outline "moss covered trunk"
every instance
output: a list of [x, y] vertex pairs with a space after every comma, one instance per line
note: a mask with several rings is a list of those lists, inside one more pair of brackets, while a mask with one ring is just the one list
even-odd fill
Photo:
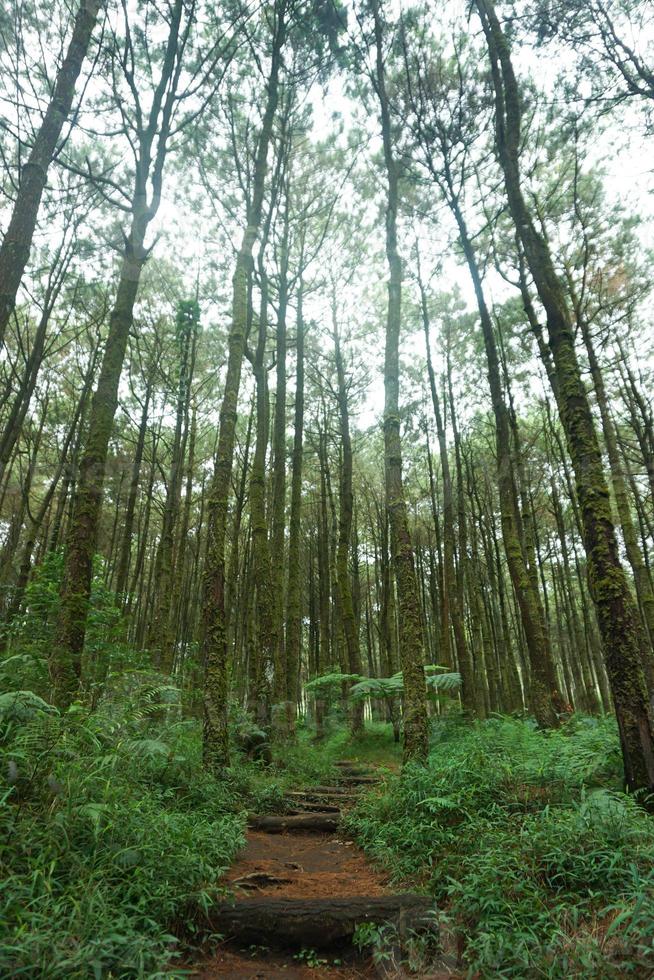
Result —
[[124, 525], [116, 581], [116, 595], [119, 602], [125, 607], [127, 600], [126, 592], [127, 588], [137, 498], [148, 425], [149, 411], [153, 387], [152, 369], [148, 375], [133, 460], [124, 521]]
[[286, 418], [287, 318], [289, 294], [289, 175], [285, 174], [282, 181], [285, 197], [279, 264], [275, 367], [276, 371], [276, 389], [273, 428], [273, 459], [271, 525], [271, 554], [275, 557], [271, 567], [273, 598], [272, 612], [274, 637], [273, 664], [273, 725], [276, 736], [284, 738], [289, 736], [294, 726], [295, 712], [295, 703], [290, 703], [287, 698], [289, 682], [285, 643], [284, 618], [286, 577], [285, 570], [286, 471]]
[[120, 278], [115, 301], [110, 317], [109, 329], [98, 381], [91, 403], [86, 439], [79, 463], [79, 475], [65, 541], [65, 562], [60, 604], [55, 631], [55, 638], [49, 660], [50, 676], [55, 703], [65, 708], [76, 697], [82, 678], [82, 659], [92, 578], [92, 565], [96, 547], [108, 448], [118, 399], [118, 390], [145, 254], [143, 243], [148, 221], [145, 213], [140, 208], [135, 214], [123, 257]]
[[175, 539], [180, 509], [184, 462], [187, 438], [191, 386], [194, 368], [197, 330], [199, 326], [199, 307], [195, 300], [180, 302], [176, 318], [176, 335], [179, 359], [175, 427], [166, 490], [161, 533], [155, 561], [155, 589], [154, 604], [149, 624], [147, 644], [154, 656], [155, 662], [165, 674], [172, 672], [175, 656], [175, 626], [173, 618], [175, 583]]
[[519, 159], [521, 113], [520, 95], [511, 60], [509, 46], [490, 0], [476, 0], [488, 46], [496, 106], [496, 142], [510, 210], [524, 249], [525, 257], [546, 315], [549, 343], [558, 386], [558, 404], [566, 440], [576, 479], [576, 492], [580, 508], [591, 592], [595, 605], [620, 733], [626, 786], [633, 790], [654, 787], [654, 728], [643, 665], [645, 653], [644, 640], [637, 609], [619, 558], [617, 539], [611, 516], [610, 502], [594, 420], [575, 349], [573, 324], [564, 287], [555, 269], [548, 243], [537, 229], [522, 192]]
[[[334, 315], [333, 330], [334, 349], [337, 375], [337, 389], [341, 446], [341, 467], [340, 471], [338, 533], [336, 559], [336, 577], [339, 594], [347, 657], [347, 666], [350, 673], [361, 674], [360, 636], [354, 604], [349, 564], [349, 556], [352, 539], [353, 505], [353, 454], [350, 430], [348, 394], [336, 317], [334, 296], [332, 303]], [[363, 729], [363, 702], [357, 702], [350, 705], [350, 722], [352, 735], [358, 735]]]
[[654, 705], [654, 589], [638, 542], [638, 538], [632, 514], [622, 461], [618, 449], [614, 422], [611, 416], [603, 377], [592, 339], [589, 325], [583, 315], [577, 315], [577, 321], [580, 325], [588, 356], [609, 464], [613, 492], [619, 521], [622, 531], [626, 555], [632, 570], [637, 595], [648, 640], [645, 650], [644, 665], [650, 698], [650, 703]]
[[267, 371], [265, 360], [267, 333], [267, 280], [264, 270], [260, 266], [261, 294], [258, 340], [253, 366], [256, 384], [256, 406], [255, 445], [250, 473], [249, 492], [251, 542], [251, 571], [255, 594], [255, 639], [250, 651], [248, 666], [248, 705], [260, 729], [266, 729], [270, 722], [270, 678], [272, 674], [277, 640], [274, 617], [274, 589], [266, 507], [266, 460], [269, 434], [270, 410]]
[[461, 209], [450, 185], [449, 203], [458, 226], [460, 240], [476, 296], [486, 355], [490, 393], [495, 422], [497, 477], [500, 505], [502, 536], [509, 572], [518, 606], [528, 652], [530, 668], [529, 700], [539, 726], [546, 728], [556, 727], [559, 722], [558, 713], [563, 708], [563, 699], [560, 693], [540, 597], [526, 560], [524, 543], [522, 539], [512, 456], [509, 414], [503, 391], [497, 345], [490, 313], [486, 301], [476, 256]]
[[399, 406], [399, 341], [401, 325], [401, 299], [402, 265], [397, 242], [397, 227], [399, 171], [393, 152], [389, 104], [385, 80], [382, 18], [377, 0], [373, 0], [371, 6], [374, 22], [376, 56], [374, 82], [379, 105], [387, 184], [386, 225], [386, 251], [389, 271], [384, 370], [384, 433], [386, 504], [390, 519], [393, 569], [396, 577], [399, 626], [400, 658], [404, 680], [404, 757], [406, 761], [425, 761], [428, 753], [428, 721], [421, 617], [412, 543], [409, 530], [403, 483]]
[[[318, 568], [318, 586], [319, 596], [318, 603], [319, 633], [317, 672], [321, 673], [333, 665], [333, 646], [330, 626], [331, 614], [331, 587], [329, 523], [325, 452], [323, 450], [324, 436], [322, 431], [319, 431], [319, 468], [320, 472], [319, 489], [319, 504], [317, 560]], [[325, 706], [323, 699], [318, 696], [315, 704], [317, 737], [322, 737]]]
[[248, 208], [247, 221], [238, 252], [232, 287], [232, 319], [228, 342], [228, 357], [224, 391], [220, 412], [218, 444], [214, 472], [207, 500], [207, 548], [203, 581], [203, 653], [205, 669], [204, 703], [203, 758], [207, 770], [218, 772], [229, 763], [228, 709], [228, 652], [225, 610], [225, 549], [229, 496], [233, 464], [239, 391], [247, 331], [251, 273], [253, 249], [259, 233], [265, 189], [269, 147], [278, 99], [279, 77], [285, 32], [284, 7], [279, 7], [273, 40], [265, 110], [259, 135], [252, 179], [252, 197]]
[[[432, 403], [436, 424], [443, 483], [443, 585], [448, 600], [447, 607], [443, 602], [443, 607], [448, 609], [455, 641], [458, 665], [462, 680], [462, 698], [464, 711], [469, 714], [476, 715], [476, 702], [472, 658], [465, 634], [462, 583], [457, 577], [455, 562], [455, 530], [456, 526], [454, 497], [445, 430], [432, 362], [427, 298], [418, 267], [418, 281], [420, 293], [422, 318], [427, 357], [427, 367]], [[440, 660], [447, 665], [447, 650], [442, 650]]]
[[[297, 298], [296, 334], [296, 373], [294, 419], [294, 432], [292, 457], [291, 494], [289, 522], [286, 639], [286, 657], [287, 703], [292, 706], [291, 731], [293, 731], [298, 700], [298, 681], [302, 644], [302, 584], [303, 568], [301, 560], [302, 480], [303, 464], [304, 392], [304, 358], [305, 326], [303, 316], [303, 283], [300, 277]], [[320, 673], [320, 643], [316, 651], [315, 673]], [[299, 266], [301, 271], [303, 264], [303, 257], [301, 253]]]

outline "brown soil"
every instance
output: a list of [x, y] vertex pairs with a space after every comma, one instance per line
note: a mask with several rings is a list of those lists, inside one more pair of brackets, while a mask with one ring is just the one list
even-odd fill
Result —
[[379, 896], [387, 893], [386, 880], [379, 872], [373, 870], [360, 850], [348, 838], [310, 833], [299, 833], [270, 835], [262, 832], [252, 831], [248, 834], [247, 845], [226, 878], [230, 882], [258, 872], [284, 879], [284, 884], [264, 886], [258, 889], [238, 890], [239, 901], [247, 900], [248, 896], [268, 895], [272, 897], [305, 898], [363, 896]]
[[287, 980], [370, 980], [380, 977], [370, 959], [364, 963], [333, 965], [333, 960], [339, 957], [320, 957], [320, 961], [326, 961], [326, 965], [306, 966], [289, 954], [281, 954], [271, 951], [257, 951], [255, 959], [246, 951], [240, 951], [226, 947], [221, 949], [205, 963], [197, 967], [196, 980], [213, 980], [218, 977], [233, 980], [266, 980], [270, 977], [283, 977]]

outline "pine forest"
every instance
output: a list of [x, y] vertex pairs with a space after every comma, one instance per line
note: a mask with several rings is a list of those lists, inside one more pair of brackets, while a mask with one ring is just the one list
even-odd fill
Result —
[[6, 0], [0, 11], [0, 974], [8, 978], [461, 979], [654, 978], [654, 6], [647, 0]]

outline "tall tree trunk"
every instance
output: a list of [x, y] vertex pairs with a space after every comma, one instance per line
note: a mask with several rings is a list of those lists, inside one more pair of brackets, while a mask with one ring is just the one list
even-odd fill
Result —
[[511, 60], [509, 46], [501, 28], [491, 0], [476, 0], [489, 51], [496, 106], [496, 142], [510, 210], [525, 251], [525, 256], [546, 314], [549, 342], [558, 383], [558, 400], [564, 432], [575, 473], [592, 594], [596, 609], [620, 732], [626, 786], [632, 790], [654, 788], [654, 720], [651, 713], [644, 670], [644, 640], [636, 608], [619, 556], [616, 536], [611, 518], [609, 496], [593, 416], [576, 355], [573, 326], [564, 289], [555, 269], [547, 242], [537, 229], [523, 196], [519, 160], [521, 112], [520, 95]]
[[148, 424], [150, 402], [152, 395], [153, 386], [152, 371], [147, 380], [133, 461], [124, 522], [123, 534], [116, 581], [116, 596], [124, 609], [127, 603], [126, 589], [128, 580], [135, 512]]
[[101, 0], [81, 0], [66, 54], [58, 71], [52, 96], [21, 174], [19, 187], [9, 223], [0, 250], [0, 345], [4, 341], [5, 331], [15, 305], [16, 297], [29, 257], [39, 209], [47, 178], [48, 169], [55, 155], [58, 141], [71, 109], [77, 80], [88, 50], [101, 6]]
[[251, 650], [248, 675], [248, 705], [260, 729], [267, 729], [270, 722], [270, 692], [269, 675], [274, 666], [274, 657], [277, 646], [274, 615], [274, 594], [272, 574], [272, 561], [268, 531], [266, 500], [266, 460], [269, 434], [270, 406], [266, 362], [265, 364], [268, 317], [267, 278], [261, 262], [260, 272], [261, 286], [261, 299], [257, 348], [253, 360], [253, 371], [256, 383], [256, 411], [255, 442], [249, 486], [250, 520], [252, 540], [251, 549], [252, 575], [255, 592], [256, 626], [256, 641]]
[[[296, 333], [296, 375], [294, 417], [294, 435], [292, 457], [291, 496], [289, 523], [286, 641], [286, 667], [287, 687], [286, 698], [295, 713], [298, 701], [298, 674], [301, 656], [302, 638], [302, 579], [301, 544], [304, 400], [304, 364], [305, 326], [303, 316], [303, 282], [301, 277], [304, 259], [302, 248], [299, 261], [300, 273], [297, 298]], [[315, 672], [319, 673], [321, 663], [319, 645]], [[294, 732], [295, 718], [291, 717], [291, 732]]]
[[[360, 636], [355, 614], [349, 564], [349, 558], [352, 536], [353, 506], [353, 455], [350, 430], [348, 395], [336, 315], [336, 300], [335, 295], [332, 299], [334, 349], [337, 374], [337, 387], [341, 445], [341, 466], [339, 496], [338, 541], [336, 559], [336, 579], [339, 593], [349, 673], [361, 674]], [[363, 729], [363, 703], [358, 701], [350, 705], [350, 722], [352, 735], [359, 735]]]
[[404, 759], [417, 762], [425, 761], [428, 753], [428, 721], [421, 620], [412, 544], [409, 531], [403, 485], [399, 405], [399, 341], [401, 326], [401, 295], [402, 265], [397, 243], [397, 224], [399, 169], [393, 153], [390, 114], [384, 67], [382, 21], [378, 0], [372, 0], [371, 7], [374, 23], [376, 60], [375, 64], [374, 85], [379, 103], [384, 156], [387, 180], [386, 229], [386, 250], [389, 272], [384, 373], [385, 404], [384, 409], [384, 427], [386, 502], [390, 514], [393, 562], [397, 584], [401, 660], [404, 682]]
[[[126, 612], [131, 614], [133, 609], [136, 610], [135, 619], [140, 611], [142, 595], [143, 573], [145, 566], [145, 560], [149, 539], [148, 535], [152, 508], [152, 499], [157, 467], [157, 449], [160, 438], [161, 428], [161, 419], [157, 428], [152, 434], [152, 444], [147, 483], [141, 496], [142, 500], [139, 517], [139, 527], [137, 535], [137, 552], [128, 592]], [[134, 640], [136, 646], [141, 647], [141, 638]]]
[[451, 665], [451, 650], [449, 626], [450, 615], [448, 590], [446, 581], [438, 506], [436, 480], [430, 443], [428, 426], [425, 425], [426, 454], [428, 467], [430, 504], [438, 557], [437, 572], [432, 576], [431, 589], [434, 617], [439, 629], [439, 648], [436, 660], [445, 665]]
[[[191, 512], [193, 500], [193, 483], [195, 471], [195, 460], [197, 433], [197, 406], [193, 401], [188, 422], [188, 449], [186, 465], [184, 500], [176, 548], [176, 568], [177, 585], [174, 590], [176, 599], [172, 609], [175, 626], [175, 640], [186, 659], [193, 637], [190, 625], [194, 620], [194, 614], [197, 603], [197, 592], [192, 585], [196, 571], [197, 561], [189, 550], [189, 532], [191, 525]], [[192, 682], [198, 678], [191, 677]]]
[[248, 418], [240, 476], [235, 494], [234, 513], [231, 529], [231, 541], [229, 563], [226, 575], [226, 629], [229, 643], [235, 646], [239, 627], [243, 623], [233, 613], [237, 611], [239, 603], [239, 585], [241, 573], [245, 574], [245, 568], [240, 567], [247, 564], [249, 554], [247, 544], [245, 549], [245, 557], [241, 561], [241, 530], [248, 489], [248, 480], [252, 430], [256, 412], [256, 391]]
[[[455, 465], [457, 486], [456, 492], [457, 510], [458, 545], [458, 564], [456, 569], [458, 594], [461, 598], [460, 607], [463, 615], [465, 608], [465, 595], [468, 570], [467, 553], [468, 544], [467, 521], [461, 447], [461, 438], [457, 418], [452, 379], [451, 346], [451, 338], [449, 333], [447, 337], [446, 358], [447, 396], [449, 404], [449, 418], [453, 436]], [[476, 670], [476, 664], [469, 646], [471, 661], [471, 679], [475, 709], [475, 713], [480, 717], [484, 709], [478, 697], [479, 685], [475, 676]]]
[[638, 542], [637, 534], [632, 515], [622, 463], [618, 449], [614, 423], [611, 417], [604, 381], [593, 343], [589, 324], [583, 315], [578, 314], [577, 318], [586, 348], [606, 447], [614, 497], [628, 561], [633, 572], [634, 582], [649, 641], [644, 662], [651, 702], [654, 710], [654, 657], [652, 649], [654, 642], [654, 590]]
[[0, 654], [5, 650], [7, 638], [7, 629], [20, 610], [32, 567], [32, 559], [37, 537], [43, 526], [55, 495], [56, 489], [67, 464], [70, 447], [81, 423], [88, 398], [91, 370], [88, 379], [88, 384], [84, 384], [82, 396], [79, 400], [59, 454], [59, 459], [54, 473], [35, 515], [30, 512], [27, 523], [18, 572], [17, 580], [3, 619], [3, 630], [0, 636]]
[[195, 358], [196, 338], [199, 325], [199, 307], [196, 300], [180, 302], [176, 317], [176, 338], [179, 349], [178, 384], [175, 425], [160, 539], [155, 562], [155, 584], [156, 589], [153, 612], [148, 631], [148, 646], [155, 656], [155, 662], [164, 673], [170, 673], [173, 667], [175, 634], [172, 621], [174, 572], [175, 568], [175, 537], [180, 507], [187, 429], [188, 415]]
[[13, 563], [25, 518], [30, 512], [30, 498], [33, 480], [36, 471], [37, 459], [49, 403], [49, 398], [46, 392], [38, 428], [29, 439], [27, 449], [27, 465], [25, 471], [19, 473], [20, 489], [20, 502], [15, 509], [6, 531], [4, 544], [0, 553], [0, 587], [4, 587], [10, 584], [14, 574], [14, 567]]
[[91, 404], [88, 430], [79, 466], [79, 475], [70, 523], [67, 530], [65, 548], [66, 552], [64, 576], [54, 642], [49, 662], [53, 696], [56, 704], [65, 708], [75, 697], [82, 679], [82, 659], [92, 576], [92, 564], [96, 546], [108, 447], [118, 400], [118, 389], [145, 253], [143, 243], [148, 221], [140, 210], [134, 216], [122, 263], [120, 280], [110, 320], [109, 331], [97, 386]]
[[422, 317], [427, 355], [427, 365], [432, 403], [436, 424], [443, 480], [443, 518], [444, 582], [449, 601], [449, 607], [457, 654], [458, 664], [462, 679], [462, 696], [464, 712], [475, 715], [475, 702], [472, 658], [466, 641], [463, 618], [463, 603], [455, 566], [455, 508], [445, 429], [437, 391], [435, 375], [432, 362], [429, 332], [429, 315], [426, 292], [421, 277], [418, 259], [418, 283], [420, 292]]
[[558, 682], [548, 639], [544, 613], [537, 586], [534, 582], [526, 558], [514, 474], [511, 447], [510, 420], [502, 386], [499, 357], [491, 315], [487, 305], [475, 252], [447, 167], [446, 178], [448, 185], [448, 202], [457, 223], [461, 244], [476, 295], [486, 354], [490, 392], [495, 421], [497, 473], [503, 540], [510, 575], [518, 604], [530, 662], [529, 700], [539, 725], [545, 728], [557, 727], [559, 723], [557, 712], [563, 709], [564, 702], [558, 690]]
[[[320, 473], [319, 493], [318, 544], [317, 550], [319, 605], [318, 615], [319, 621], [319, 659], [320, 671], [324, 671], [333, 664], [333, 639], [331, 629], [331, 590], [329, 524], [326, 475], [323, 463], [323, 433], [319, 432], [319, 469]], [[325, 708], [324, 700], [318, 696], [315, 703], [316, 721], [316, 734], [318, 738], [322, 737]]]
[[[92, 564], [97, 541], [108, 447], [118, 400], [118, 388], [142, 270], [148, 253], [144, 246], [146, 233], [160, 206], [164, 167], [175, 99], [176, 87], [179, 82], [180, 28], [185, 8], [182, 0], [176, 0], [171, 8], [166, 41], [157, 84], [152, 93], [151, 108], [144, 119], [138, 112], [139, 123], [131, 207], [131, 226], [125, 240], [119, 281], [98, 382], [91, 405], [89, 423], [66, 541], [65, 565], [53, 647], [49, 664], [54, 701], [66, 708], [78, 692], [82, 679], [82, 659], [92, 578]], [[148, 183], [153, 188], [148, 200]]]
[[561, 504], [555, 480], [551, 480], [552, 502], [560, 544], [563, 567], [563, 571], [567, 585], [565, 592], [568, 597], [571, 633], [575, 641], [574, 652], [574, 658], [580, 665], [583, 677], [583, 687], [585, 698], [584, 708], [592, 714], [598, 714], [600, 710], [599, 698], [592, 673], [589, 660], [583, 647], [584, 641], [584, 632], [579, 620], [577, 607], [572, 588], [572, 577], [570, 569], [569, 552]]
[[[273, 428], [273, 456], [271, 530], [271, 552], [276, 558], [271, 570], [273, 593], [273, 610], [275, 648], [273, 652], [273, 725], [275, 733], [283, 738], [289, 736], [293, 728], [296, 705], [288, 700], [289, 677], [285, 646], [284, 619], [286, 578], [285, 572], [286, 460], [286, 402], [287, 334], [289, 247], [289, 178], [286, 172], [282, 181], [285, 194], [282, 237], [280, 247], [276, 341], [276, 389]], [[287, 135], [283, 131], [282, 140]]]
[[208, 499], [207, 527], [208, 543], [205, 563], [203, 612], [204, 628], [203, 650], [205, 667], [203, 757], [206, 768], [216, 773], [229, 764], [229, 743], [227, 721], [228, 691], [228, 656], [225, 614], [225, 548], [229, 495], [233, 463], [238, 401], [247, 327], [253, 249], [259, 234], [265, 189], [269, 147], [278, 99], [279, 77], [285, 32], [285, 1], [276, 2], [276, 22], [273, 40], [265, 110], [259, 135], [252, 179], [252, 198], [248, 207], [247, 224], [240, 244], [233, 281], [232, 320], [228, 342], [229, 348], [225, 385], [220, 413], [219, 434], [214, 473]]
[[63, 243], [58, 250], [50, 275], [43, 302], [43, 307], [30, 352], [26, 360], [23, 374], [18, 389], [15, 393], [12, 404], [0, 435], [0, 481], [4, 477], [6, 468], [22, 429], [36, 385], [45, 347], [46, 334], [54, 306], [64, 283], [72, 255], [69, 249], [61, 259], [64, 248]]

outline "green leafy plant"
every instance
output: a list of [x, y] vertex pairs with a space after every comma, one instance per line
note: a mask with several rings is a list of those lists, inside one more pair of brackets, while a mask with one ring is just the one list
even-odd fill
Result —
[[304, 948], [292, 957], [297, 961], [300, 962], [313, 969], [327, 966], [329, 962], [326, 958], [320, 956], [314, 948]]
[[[404, 688], [402, 671], [388, 678], [364, 678], [356, 683], [350, 688], [349, 695], [353, 701], [359, 701], [367, 698], [390, 699], [402, 696]], [[429, 692], [436, 695], [456, 693], [461, 686], [461, 675], [457, 672], [450, 672], [437, 665], [427, 665], [425, 669], [425, 678]]]
[[[387, 678], [368, 677], [356, 674], [332, 672], [316, 677], [307, 683], [306, 690], [310, 693], [323, 697], [340, 695], [343, 685], [349, 684], [348, 697], [355, 702], [368, 698], [381, 699], [390, 699], [403, 696], [403, 676], [401, 671]], [[450, 694], [457, 692], [461, 684], [461, 675], [457, 672], [451, 672], [441, 665], [425, 665], [425, 677], [428, 689], [431, 693], [438, 694], [445, 693]]]
[[380, 928], [377, 924], [364, 922], [357, 924], [352, 937], [352, 943], [359, 951], [363, 950], [378, 943], [381, 935]]

